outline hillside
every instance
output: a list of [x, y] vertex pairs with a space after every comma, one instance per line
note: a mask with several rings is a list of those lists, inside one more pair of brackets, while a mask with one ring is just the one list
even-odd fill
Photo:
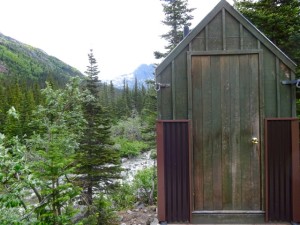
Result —
[[58, 59], [54, 57], [49, 55], [43, 51], [39, 49], [26, 44], [20, 42], [10, 37], [4, 35], [0, 32], [0, 77], [11, 78], [15, 78], [15, 77], [19, 80], [35, 80], [43, 82], [50, 77], [60, 84], [65, 83], [69, 77], [82, 76], [82, 74], [76, 69], [70, 66]]

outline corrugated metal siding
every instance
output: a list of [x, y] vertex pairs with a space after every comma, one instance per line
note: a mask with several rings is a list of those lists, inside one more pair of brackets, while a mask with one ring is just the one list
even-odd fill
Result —
[[189, 154], [189, 125], [188, 121], [160, 121], [163, 125], [158, 127], [159, 129], [163, 129], [163, 131], [157, 131], [164, 137], [160, 140], [164, 143], [158, 143], [158, 146], [162, 146], [158, 149], [158, 157], [163, 155], [164, 161], [162, 165], [158, 165], [158, 170], [164, 171], [163, 178], [159, 179], [164, 179], [164, 188], [159, 192], [164, 192], [164, 196], [159, 193], [159, 196], [163, 197], [164, 201], [159, 201], [166, 205], [162, 206], [158, 208], [166, 211], [158, 214], [163, 214], [166, 222], [188, 222], [190, 219], [190, 197]]
[[291, 125], [290, 121], [278, 120], [268, 121], [267, 122], [267, 135], [266, 139], [268, 148], [267, 151], [267, 155], [268, 175], [267, 179], [268, 191], [268, 217], [270, 221], [291, 221], [292, 216], [291, 214], [292, 210], [291, 193], [292, 192], [291, 185], [291, 149], [292, 145], [291, 140]]

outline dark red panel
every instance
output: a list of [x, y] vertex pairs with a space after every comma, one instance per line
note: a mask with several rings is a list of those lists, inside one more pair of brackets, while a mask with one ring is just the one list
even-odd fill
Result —
[[[299, 139], [298, 120], [294, 118], [288, 119], [267, 119], [265, 124], [266, 136], [265, 135], [266, 141], [266, 209], [267, 213], [266, 217], [268, 221], [284, 221], [289, 222], [295, 219], [296, 212], [300, 211], [299, 203], [300, 200], [298, 195], [300, 188], [296, 178], [299, 174]], [[294, 160], [294, 156], [298, 153], [298, 160]]]
[[[161, 136], [157, 138], [158, 142], [158, 166], [158, 174], [162, 178], [158, 180], [159, 184], [158, 202], [159, 202], [158, 212], [160, 221], [165, 221], [169, 223], [174, 222], [188, 222], [190, 219], [190, 187], [189, 164], [189, 125], [188, 121], [158, 121], [157, 129], [158, 127], [157, 135]], [[162, 210], [165, 212], [160, 212]]]

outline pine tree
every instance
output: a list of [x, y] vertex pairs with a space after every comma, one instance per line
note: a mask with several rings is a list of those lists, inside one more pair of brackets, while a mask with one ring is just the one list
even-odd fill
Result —
[[188, 0], [160, 0], [162, 1], [163, 11], [165, 15], [165, 20], [162, 21], [163, 24], [170, 27], [170, 30], [166, 33], [160, 36], [166, 40], [168, 44], [165, 47], [166, 53], [162, 53], [158, 51], [155, 51], [154, 54], [156, 59], [164, 58], [170, 51], [172, 51], [183, 38], [183, 31], [184, 27], [188, 27], [192, 24], [191, 23], [190, 21], [194, 18], [191, 14], [191, 12], [195, 9], [193, 8], [188, 8]]
[[20, 120], [22, 128], [22, 134], [28, 136], [30, 136], [33, 132], [32, 128], [30, 128], [29, 123], [31, 119], [33, 110], [36, 106], [35, 102], [34, 101], [34, 97], [32, 89], [26, 89], [25, 93], [24, 94], [24, 99], [21, 104], [20, 115], [21, 113]]
[[[111, 122], [106, 111], [99, 102], [99, 84], [98, 75], [99, 73], [96, 60], [91, 49], [89, 56], [89, 65], [86, 72], [88, 77], [84, 89], [88, 91], [91, 94], [83, 104], [84, 116], [87, 122], [83, 137], [80, 142], [80, 149], [78, 152], [77, 163], [80, 165], [76, 173], [80, 175], [78, 181], [83, 189], [83, 199], [87, 205], [92, 206], [95, 192], [99, 192], [107, 189], [108, 185], [111, 184], [113, 179], [119, 178], [120, 166], [120, 159], [119, 155], [112, 147], [113, 144], [110, 138], [110, 130]], [[92, 214], [91, 207], [89, 207], [87, 214]]]
[[112, 119], [113, 117], [115, 120], [116, 112], [116, 95], [115, 88], [112, 81], [110, 81], [109, 90], [109, 108], [112, 115]]
[[151, 148], [155, 148], [155, 133], [156, 129], [155, 126], [157, 115], [157, 94], [155, 88], [155, 84], [154, 80], [148, 80], [147, 83], [148, 87], [146, 90], [145, 101], [142, 113], [142, 119], [146, 125], [142, 132], [143, 132], [143, 137], [144, 141], [146, 141]]

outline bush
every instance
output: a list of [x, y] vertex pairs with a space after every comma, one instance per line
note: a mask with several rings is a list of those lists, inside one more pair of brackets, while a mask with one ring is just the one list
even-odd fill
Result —
[[127, 183], [124, 183], [118, 187], [112, 195], [112, 200], [114, 204], [115, 209], [118, 210], [122, 210], [132, 208], [137, 199], [135, 193], [133, 186]]
[[81, 224], [86, 225], [108, 225], [106, 224], [114, 225], [118, 225], [117, 215], [116, 214], [113, 207], [112, 206], [112, 202], [108, 199], [102, 194], [100, 194], [98, 198], [94, 200], [94, 202], [92, 206], [90, 206], [90, 209], [91, 215], [81, 221]]
[[121, 137], [128, 140], [133, 141], [141, 141], [142, 139], [142, 134], [141, 132], [142, 128], [142, 124], [140, 118], [137, 116], [133, 118], [127, 118], [129, 119], [119, 121], [116, 125], [112, 126], [111, 131], [113, 137]]
[[152, 168], [148, 168], [138, 171], [134, 178], [133, 185], [134, 189], [137, 194], [138, 198], [139, 201], [150, 205], [155, 203], [157, 198], [157, 184], [156, 167], [150, 167]]
[[121, 138], [115, 138], [114, 142], [115, 140], [116, 145], [119, 145], [119, 150], [121, 157], [132, 157], [137, 156], [142, 152], [146, 150], [147, 150], [148, 146], [146, 143], [139, 141], [131, 141], [127, 139]]

